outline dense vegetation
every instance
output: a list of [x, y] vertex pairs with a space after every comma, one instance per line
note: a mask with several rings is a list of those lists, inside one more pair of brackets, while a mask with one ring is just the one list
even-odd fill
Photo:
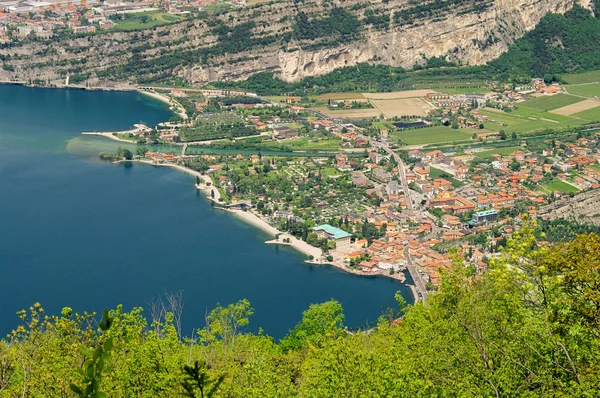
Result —
[[509, 51], [489, 65], [501, 76], [518, 80], [527, 80], [532, 76], [543, 77], [549, 81], [559, 79], [559, 75], [563, 73], [572, 73], [600, 69], [600, 21], [587, 10], [577, 5], [563, 15], [557, 14], [548, 14], [540, 22], [533, 31], [529, 32], [522, 38], [516, 41]]
[[[600, 236], [584, 235], [553, 248], [537, 248], [532, 228], [524, 228], [508, 245], [502, 257], [491, 261], [489, 271], [480, 275], [457, 264], [444, 272], [439, 292], [430, 296], [427, 305], [419, 304], [405, 308], [405, 316], [400, 319], [392, 312], [381, 318], [377, 328], [368, 333], [346, 331], [341, 304], [334, 301], [311, 306], [288, 336], [278, 342], [263, 334], [253, 335], [243, 331], [252, 314], [251, 304], [244, 300], [225, 307], [219, 306], [206, 316], [206, 326], [194, 336], [182, 340], [179, 334], [180, 303], [171, 299], [152, 306], [153, 321], [147, 321], [138, 307], [127, 313], [120, 307], [105, 315], [99, 325], [92, 314], [75, 314], [67, 307], [60, 316], [47, 316], [39, 304], [18, 313], [24, 323], [0, 343], [0, 396], [33, 396], [56, 397], [72, 396], [72, 392], [96, 391], [99, 396], [143, 396], [147, 397], [204, 396], [215, 389], [214, 397], [356, 397], [505, 396], [516, 397], [565, 396], [594, 397], [600, 394], [600, 260]], [[203, 396], [196, 385], [205, 388]]]
[[303, 12], [299, 12], [295, 19], [295, 23], [293, 29], [295, 39], [302, 40], [313, 40], [324, 37], [333, 38], [336, 42], [349, 42], [358, 39], [361, 24], [353, 13], [342, 8], [334, 7], [326, 18], [310, 18]]
[[570, 221], [563, 219], [558, 219], [550, 221], [539, 221], [537, 234], [541, 239], [542, 235], [544, 239], [550, 242], [564, 242], [573, 240], [577, 235], [594, 233], [595, 234], [600, 234], [600, 227], [592, 224], [583, 224]]

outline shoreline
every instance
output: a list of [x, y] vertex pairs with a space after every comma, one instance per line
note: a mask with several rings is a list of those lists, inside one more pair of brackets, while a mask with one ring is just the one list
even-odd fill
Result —
[[[107, 132], [82, 132], [81, 135], [95, 136], [99, 136], [107, 138], [115, 141], [136, 145], [136, 142], [129, 140], [122, 139], [113, 135], [113, 133]], [[125, 134], [131, 131], [124, 131], [122, 132], [118, 132], [121, 133]]]
[[[404, 273], [399, 271], [391, 275], [387, 273], [373, 273], [369, 274], [359, 271], [351, 269], [337, 261], [326, 261], [320, 249], [310, 245], [305, 242], [275, 228], [250, 211], [246, 211], [222, 207], [220, 209], [235, 216], [245, 222], [271, 235], [290, 239], [290, 243], [286, 243], [277, 239], [266, 241], [263, 244], [288, 246], [309, 257], [313, 255], [313, 259], [304, 260], [305, 263], [319, 265], [325, 265], [332, 266], [342, 271], [362, 277], [375, 277], [380, 276], [396, 280], [408, 287], [413, 296], [413, 303], [416, 304], [419, 300], [416, 290], [414, 286], [406, 282], [406, 277]], [[212, 191], [216, 193], [214, 198], [207, 196], [206, 199], [218, 205], [223, 205], [223, 203], [219, 202], [220, 196], [218, 189], [213, 189], [211, 176], [201, 174], [201, 173], [181, 165], [169, 163], [157, 163], [147, 160], [137, 159], [139, 160], [127, 160], [127, 162], [131, 162], [144, 164], [152, 166], [173, 168], [191, 176], [198, 177], [204, 181], [204, 186], [195, 185], [197, 189], [204, 191]], [[123, 160], [114, 162], [116, 164], [126, 162]], [[211, 183], [211, 186], [206, 185], [207, 181]]]

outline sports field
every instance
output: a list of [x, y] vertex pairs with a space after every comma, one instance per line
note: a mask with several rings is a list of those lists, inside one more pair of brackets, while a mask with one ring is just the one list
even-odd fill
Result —
[[422, 145], [427, 144], [460, 141], [470, 140], [472, 135], [477, 130], [471, 129], [452, 129], [451, 127], [441, 126], [433, 126], [435, 127], [422, 128], [402, 131], [390, 132], [391, 137], [397, 140], [401, 140], [409, 145]]
[[551, 96], [543, 96], [531, 99], [521, 103], [519, 104], [526, 107], [543, 110], [552, 110], [564, 107], [584, 100], [583, 98], [572, 96], [565, 94], [559, 94]]
[[595, 82], [600, 82], [600, 71], [590, 71], [592, 72], [587, 72], [575, 74], [568, 74], [562, 75], [562, 80], [563, 80], [570, 84], [581, 84]]
[[593, 97], [600, 96], [600, 84], [596, 83], [591, 83], [591, 84], [572, 86], [565, 86], [566, 90], [571, 94], [579, 95], [589, 97]]
[[479, 152], [475, 152], [477, 153], [473, 154], [482, 159], [487, 159], [491, 157], [492, 155], [497, 154], [504, 156], [509, 155], [514, 152], [523, 149], [520, 147], [516, 147], [512, 146], [514, 147], [509, 147], [497, 148], [490, 150]]
[[576, 187], [568, 183], [562, 181], [555, 178], [553, 181], [547, 184], [541, 185], [545, 188], [551, 191], [559, 191], [565, 193], [575, 193], [579, 191]]
[[179, 21], [183, 19], [179, 16], [159, 11], [147, 11], [149, 12], [144, 12], [125, 14], [122, 15], [122, 20], [115, 21], [115, 26], [110, 30], [117, 31], [126, 31], [146, 29]]

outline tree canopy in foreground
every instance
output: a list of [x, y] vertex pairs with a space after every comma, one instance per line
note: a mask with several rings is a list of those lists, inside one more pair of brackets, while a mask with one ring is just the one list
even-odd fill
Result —
[[226, 306], [219, 306], [206, 316], [206, 326], [193, 338], [179, 339], [177, 314], [169, 311], [177, 306], [165, 306], [150, 324], [143, 316], [141, 307], [125, 313], [121, 307], [104, 314], [103, 321], [98, 324], [92, 314], [75, 314], [67, 307], [60, 316], [47, 316], [39, 304], [19, 313], [23, 323], [0, 344], [0, 396], [61, 397], [75, 396], [152, 397], [382, 397], [468, 397], [566, 396], [595, 397], [600, 395], [600, 238], [597, 234], [578, 235], [573, 241], [550, 247], [537, 247], [533, 228], [526, 227], [510, 241], [502, 256], [491, 261], [489, 270], [480, 276], [459, 263], [444, 272], [439, 292], [431, 295], [427, 303], [406, 307], [403, 318], [382, 316], [376, 328], [370, 331], [346, 331], [342, 306], [334, 301], [313, 305], [305, 311], [297, 327], [278, 343], [268, 336], [243, 332], [252, 314], [250, 303], [245, 300]]

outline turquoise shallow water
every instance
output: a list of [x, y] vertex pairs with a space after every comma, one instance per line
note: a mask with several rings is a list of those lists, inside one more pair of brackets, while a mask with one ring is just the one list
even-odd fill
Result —
[[99, 311], [122, 304], [128, 309], [137, 306], [148, 307], [147, 303], [165, 291], [183, 290], [184, 303], [184, 334], [203, 326], [204, 312], [219, 303], [226, 304], [244, 298], [249, 299], [255, 310], [250, 326], [253, 331], [262, 326], [266, 333], [279, 338], [296, 324], [309, 304], [335, 298], [344, 304], [347, 324], [356, 328], [375, 322], [385, 309], [395, 305], [394, 293], [400, 289], [408, 302], [413, 302], [409, 290], [403, 285], [387, 278], [365, 278], [347, 274], [331, 267], [306, 265], [300, 254], [292, 250], [262, 244], [270, 237], [230, 215], [213, 209], [207, 201], [195, 191], [190, 177], [173, 170], [142, 165], [117, 166], [97, 161], [98, 151], [115, 149], [118, 144], [98, 137], [80, 137], [79, 131], [125, 129], [140, 121], [153, 125], [170, 117], [163, 105], [136, 93], [96, 92], [42, 89], [0, 85], [0, 334], [6, 334], [19, 323], [15, 312], [39, 301], [48, 312], [57, 314], [63, 306], [69, 306], [78, 311]]

